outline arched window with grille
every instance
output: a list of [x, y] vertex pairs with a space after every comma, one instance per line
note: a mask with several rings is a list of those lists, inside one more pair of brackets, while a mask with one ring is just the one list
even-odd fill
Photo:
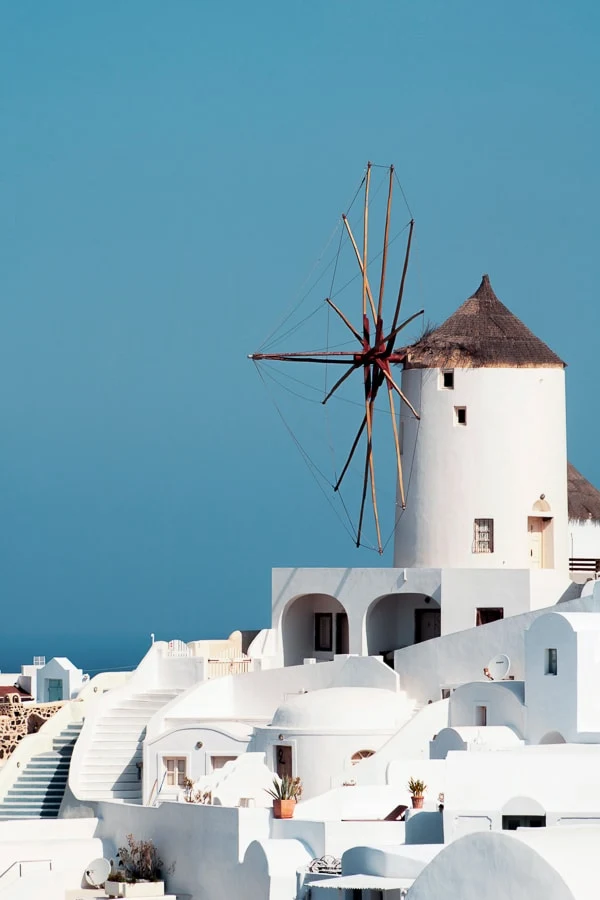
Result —
[[351, 758], [352, 765], [356, 764], [362, 760], [370, 757], [374, 755], [375, 751], [370, 749], [366, 749], [364, 750], [360, 750], [354, 753]]

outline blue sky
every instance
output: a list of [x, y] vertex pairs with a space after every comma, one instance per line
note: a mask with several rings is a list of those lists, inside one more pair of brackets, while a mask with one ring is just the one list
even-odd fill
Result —
[[[475, 289], [486, 271], [501, 299], [568, 362], [569, 455], [585, 475], [600, 485], [600, 462], [595, 451], [598, 311], [596, 280], [598, 175], [599, 8], [592, 2], [429, 0], [225, 3], [135, 0], [116, 5], [56, 1], [51, 4], [2, 4], [0, 11], [1, 170], [0, 479], [0, 572], [5, 626], [0, 634], [0, 668], [8, 669], [34, 653], [67, 654], [88, 667], [135, 663], [151, 631], [163, 638], [211, 636], [268, 624], [272, 565], [389, 565], [391, 558], [355, 550], [296, 453], [247, 355], [259, 345], [298, 290], [361, 176], [366, 160], [395, 164], [417, 222], [413, 280], [406, 312], [424, 304], [429, 318], [439, 323]], [[392, 472], [380, 476], [381, 503], [393, 507]]]

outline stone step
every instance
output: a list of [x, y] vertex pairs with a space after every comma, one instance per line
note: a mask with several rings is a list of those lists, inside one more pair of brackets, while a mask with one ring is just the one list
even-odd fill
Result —
[[54, 819], [58, 818], [58, 811], [52, 810], [46, 810], [40, 811], [37, 815], [27, 810], [13, 810], [9, 812], [3, 812], [0, 806], [0, 820], [27, 819]]
[[29, 802], [15, 799], [15, 800], [4, 800], [0, 808], [3, 812], [9, 812], [16, 809], [26, 811], [34, 815], [43, 811], [58, 810], [62, 801], [47, 801], [37, 800]]
[[55, 772], [43, 774], [39, 772], [25, 772], [16, 779], [15, 783], [22, 781], [30, 782], [34, 784], [46, 784], [50, 781], [67, 783], [69, 776], [69, 772], [65, 771], [63, 772]]

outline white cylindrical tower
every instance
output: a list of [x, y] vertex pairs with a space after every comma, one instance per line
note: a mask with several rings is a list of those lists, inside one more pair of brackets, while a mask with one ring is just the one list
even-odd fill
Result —
[[402, 455], [407, 502], [396, 527], [394, 564], [398, 567], [507, 568], [547, 568], [568, 571], [566, 417], [564, 363], [499, 301], [492, 289], [487, 275], [478, 289], [441, 327], [409, 348], [402, 379], [403, 391], [421, 414], [419, 422], [402, 409]]

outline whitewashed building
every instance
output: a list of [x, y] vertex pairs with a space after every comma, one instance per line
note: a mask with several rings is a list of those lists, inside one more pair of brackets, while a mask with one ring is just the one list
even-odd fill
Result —
[[[276, 569], [273, 573], [271, 627], [256, 634], [236, 632], [226, 641], [155, 641], [134, 672], [99, 676], [84, 684], [62, 659], [36, 669], [37, 692], [62, 691], [63, 706], [38, 732], [25, 738], [0, 771], [0, 807], [11, 809], [18, 793], [28, 824], [0, 821], [0, 896], [26, 900], [42, 891], [47, 900], [86, 898], [80, 880], [93, 856], [113, 857], [127, 834], [154, 841], [167, 869], [167, 891], [194, 900], [243, 897], [247, 900], [377, 900], [469, 898], [587, 900], [586, 885], [596, 884], [593, 846], [600, 824], [600, 795], [595, 774], [600, 763], [600, 706], [596, 692], [600, 661], [600, 495], [566, 460], [565, 364], [497, 299], [486, 275], [478, 289], [443, 325], [407, 349], [402, 387], [422, 416], [401, 421], [407, 504], [396, 531], [394, 567], [386, 569]], [[304, 792], [291, 820], [274, 819], [267, 788], [285, 775], [302, 779]], [[411, 809], [410, 777], [427, 783], [423, 810]], [[53, 819], [38, 797], [40, 783], [53, 798]], [[43, 780], [54, 765], [63, 781], [49, 779]]]

